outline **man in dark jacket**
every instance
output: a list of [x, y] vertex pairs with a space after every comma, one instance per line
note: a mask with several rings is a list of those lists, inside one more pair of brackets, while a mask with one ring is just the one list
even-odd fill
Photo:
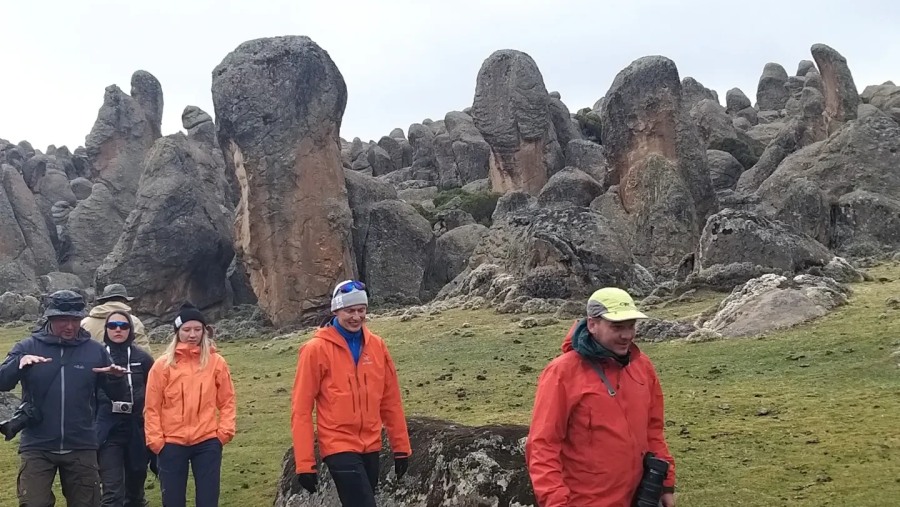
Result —
[[135, 324], [131, 315], [123, 311], [114, 311], [106, 316], [103, 326], [104, 330], [102, 338], [114, 364], [128, 368], [131, 373], [126, 374], [127, 392], [123, 399], [111, 399], [102, 391], [98, 393], [98, 409], [96, 419], [99, 448], [98, 457], [102, 487], [102, 507], [144, 507], [148, 505], [145, 499], [144, 486], [151, 454], [146, 447], [143, 414], [147, 379], [154, 360], [147, 352], [135, 344]]
[[68, 507], [98, 507], [100, 503], [100, 487], [97, 460], [98, 441], [94, 423], [97, 389], [102, 389], [111, 397], [119, 399], [127, 388], [121, 378], [126, 369], [112, 364], [108, 352], [79, 326], [85, 314], [85, 303], [82, 297], [73, 291], [64, 290], [51, 293], [44, 315], [46, 323], [27, 338], [15, 344], [0, 367], [0, 391], [10, 391], [21, 381], [24, 401], [32, 405], [37, 416], [22, 430], [19, 447], [21, 461], [17, 485], [17, 491], [20, 507], [51, 507], [56, 501], [51, 487], [58, 469]]

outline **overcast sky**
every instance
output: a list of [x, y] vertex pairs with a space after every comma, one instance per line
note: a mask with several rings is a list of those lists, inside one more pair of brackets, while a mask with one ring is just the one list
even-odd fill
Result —
[[186, 105], [196, 105], [212, 114], [211, 71], [229, 52], [248, 39], [281, 35], [308, 35], [329, 53], [346, 79], [349, 96], [342, 127], [342, 138], [377, 139], [394, 129], [470, 106], [479, 67], [493, 50], [511, 48], [529, 53], [537, 62], [549, 91], [558, 90], [571, 111], [591, 105], [605, 94], [616, 73], [638, 57], [659, 53], [676, 61], [681, 77], [691, 76], [718, 92], [723, 104], [726, 90], [737, 85], [755, 102], [756, 83], [766, 62], [775, 61], [794, 74], [801, 59], [812, 59], [808, 48], [817, 41], [831, 45], [847, 58], [858, 88], [891, 80], [900, 83], [900, 5], [896, 0], [816, 1], [770, 0], [752, 2], [680, 1], [385, 0], [365, 2], [289, 0], [163, 0], [124, 2], [117, 0], [4, 0], [0, 33], [0, 137], [15, 142], [24, 139], [43, 150], [48, 144], [82, 146], [101, 106], [105, 86], [115, 83], [128, 93], [132, 71], [143, 68], [159, 78], [164, 91], [164, 135], [181, 130], [180, 114]]

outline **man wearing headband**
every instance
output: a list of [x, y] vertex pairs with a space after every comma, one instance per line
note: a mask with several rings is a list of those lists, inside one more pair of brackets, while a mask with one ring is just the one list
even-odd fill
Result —
[[540, 507], [563, 507], [571, 505], [589, 505], [595, 507], [617, 507], [633, 505], [645, 472], [645, 458], [659, 458], [648, 462], [668, 469], [656, 476], [659, 480], [652, 506], [660, 502], [665, 507], [674, 507], [674, 462], [664, 437], [663, 393], [652, 363], [634, 344], [636, 320], [648, 318], [639, 311], [630, 295], [622, 289], [608, 287], [596, 291], [587, 302], [587, 316], [571, 328], [562, 345], [563, 354], [550, 362], [539, 377], [530, 430], [526, 445], [526, 463]]
[[[333, 479], [343, 507], [375, 507], [375, 492], [379, 475], [379, 452], [382, 446], [382, 427], [386, 428], [389, 441], [394, 457], [394, 469], [398, 479], [406, 473], [411, 449], [395, 366], [383, 340], [365, 326], [368, 297], [364, 283], [348, 280], [338, 284], [333, 290], [331, 303], [332, 319], [316, 331], [313, 337], [300, 348], [292, 398], [292, 430], [297, 483], [311, 493], [316, 493], [318, 481], [314, 448], [314, 437], [317, 433], [320, 453]], [[312, 414], [314, 405], [316, 412], [316, 433], [314, 429]]]

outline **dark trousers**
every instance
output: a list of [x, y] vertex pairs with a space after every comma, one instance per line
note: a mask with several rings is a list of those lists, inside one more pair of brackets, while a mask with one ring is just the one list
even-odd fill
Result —
[[69, 507], [99, 507], [101, 495], [96, 450], [80, 450], [61, 454], [57, 454], [45, 451], [23, 451], [20, 456], [21, 462], [17, 482], [17, 493], [20, 507], [53, 507], [55, 503], [55, 496], [52, 491], [53, 483], [58, 470], [63, 494]]
[[102, 487], [101, 507], [144, 507], [145, 503], [144, 494], [144, 488], [147, 472], [146, 465], [141, 469], [136, 469], [131, 464], [134, 460], [130, 459], [128, 449], [131, 443], [111, 441], [101, 447], [98, 453], [98, 457]]
[[379, 477], [379, 452], [362, 454], [347, 452], [334, 454], [323, 458], [333, 479], [343, 507], [376, 507], [375, 494]]
[[222, 456], [222, 445], [218, 438], [212, 438], [191, 446], [186, 446], [169, 443], [165, 444], [158, 456], [159, 479], [161, 484], [163, 507], [185, 507], [189, 463], [194, 478], [195, 488], [195, 507], [218, 507], [220, 488], [220, 476]]

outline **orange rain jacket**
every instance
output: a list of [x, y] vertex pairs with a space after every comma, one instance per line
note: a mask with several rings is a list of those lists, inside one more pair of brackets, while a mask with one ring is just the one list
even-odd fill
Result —
[[627, 507], [631, 505], [643, 471], [643, 457], [648, 450], [671, 464], [663, 486], [675, 487], [674, 461], [664, 438], [663, 394], [653, 364], [636, 346], [631, 345], [629, 365], [623, 367], [611, 358], [598, 362], [615, 390], [615, 396], [611, 396], [599, 375], [571, 346], [571, 339], [578, 323], [569, 331], [562, 348], [564, 353], [549, 363], [539, 378], [530, 430], [526, 444], [526, 461], [538, 503], [542, 507]]
[[412, 454], [395, 366], [382, 339], [364, 327], [362, 348], [358, 364], [354, 363], [351, 351], [346, 341], [332, 325], [318, 328], [312, 338], [301, 347], [298, 353], [298, 363], [292, 396], [292, 432], [297, 474], [315, 471], [314, 436], [312, 413], [315, 404], [319, 448], [322, 458], [340, 452], [368, 453], [378, 451], [382, 448], [382, 426], [386, 427], [390, 445], [394, 453]]
[[206, 368], [200, 369], [200, 346], [180, 343], [176, 347], [176, 363], [168, 367], [165, 356], [157, 359], [150, 371], [146, 390], [145, 421], [146, 442], [151, 451], [158, 455], [166, 443], [170, 443], [189, 446], [216, 437], [225, 445], [234, 437], [236, 428], [236, 404], [234, 388], [228, 366], [224, 358], [213, 347]]

